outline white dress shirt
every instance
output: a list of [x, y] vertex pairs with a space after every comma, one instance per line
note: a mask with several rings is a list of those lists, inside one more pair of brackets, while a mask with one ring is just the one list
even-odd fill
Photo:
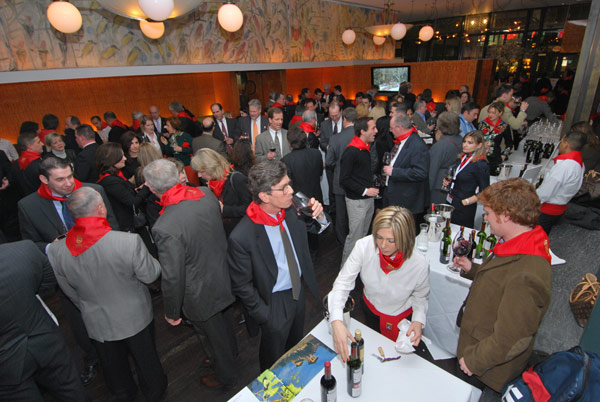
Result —
[[579, 163], [571, 159], [567, 159], [561, 160], [559, 159], [545, 176], [543, 181], [539, 188], [536, 190], [541, 202], [559, 205], [566, 205], [569, 201], [579, 190], [583, 182], [583, 178], [585, 171], [585, 167], [580, 165]]
[[271, 136], [271, 137], [274, 144], [275, 142], [276, 135], [279, 140], [280, 150], [280, 155], [283, 155], [283, 150], [282, 146], [283, 146], [281, 131], [276, 131], [269, 127], [269, 132]]

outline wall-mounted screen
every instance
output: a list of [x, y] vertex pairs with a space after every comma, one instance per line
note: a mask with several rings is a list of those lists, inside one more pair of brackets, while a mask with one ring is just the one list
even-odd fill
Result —
[[379, 86], [379, 92], [398, 92], [401, 83], [405, 81], [410, 81], [410, 66], [393, 66], [387, 67], [372, 67], [372, 73], [371, 78], [372, 85], [376, 85]]

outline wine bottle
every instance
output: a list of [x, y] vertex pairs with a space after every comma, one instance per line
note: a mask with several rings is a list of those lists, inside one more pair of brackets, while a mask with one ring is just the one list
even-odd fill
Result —
[[440, 263], [445, 264], [449, 263], [450, 259], [450, 255], [452, 240], [451, 235], [450, 222], [448, 219], [446, 222], [446, 226], [443, 230], [443, 237], [440, 243], [440, 260], [439, 258]]
[[362, 371], [360, 372], [364, 373], [364, 337], [363, 339], [361, 330], [357, 329], [355, 332], [355, 339], [357, 343], [358, 347], [358, 354], [361, 361], [361, 365]]
[[534, 150], [534, 144], [530, 144], [527, 148], [526, 157], [526, 164], [531, 163], [533, 158], [532, 158]]
[[358, 344], [355, 342], [351, 342], [351, 355], [347, 363], [347, 391], [350, 396], [355, 398], [361, 396], [362, 380], [362, 375], [361, 362], [360, 358], [358, 354]]
[[536, 165], [540, 164], [541, 162], [543, 150], [542, 148], [542, 144], [539, 142], [538, 142], [534, 153], [533, 164]]
[[541, 174], [537, 183], [535, 187], [536, 189], [540, 187], [542, 184], [544, 179], [544, 175], [542, 174]]
[[471, 260], [473, 260], [475, 257], [477, 244], [476, 241], [476, 230], [474, 229], [471, 230], [470, 238], [472, 245], [470, 255], [467, 257]]
[[486, 259], [489, 255], [492, 249], [493, 249], [497, 242], [497, 239], [495, 235], [494, 234], [490, 234], [487, 238], [487, 247], [485, 253], [485, 255]]
[[527, 169], [528, 165], [528, 163], [525, 163], [522, 169], [520, 170], [519, 175], [518, 177], [521, 178]]
[[480, 259], [483, 258], [483, 253], [485, 242], [487, 238], [487, 235], [485, 231], [486, 222], [484, 221], [483, 221], [481, 226], [481, 230], [477, 233], [477, 237], [479, 240], [476, 246], [475, 257], [476, 259]]
[[337, 398], [336, 380], [331, 371], [331, 362], [327, 360], [324, 364], [324, 374], [321, 378], [321, 402], [336, 402]]

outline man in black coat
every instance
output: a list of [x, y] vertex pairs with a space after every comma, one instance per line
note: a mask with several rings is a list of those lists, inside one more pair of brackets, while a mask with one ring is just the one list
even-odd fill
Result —
[[218, 139], [225, 142], [227, 150], [228, 152], [240, 136], [240, 129], [236, 119], [224, 117], [224, 112], [221, 103], [214, 103], [211, 107], [216, 126], [212, 136]]
[[[230, 235], [228, 253], [228, 259], [233, 292], [242, 302], [250, 317], [260, 325], [262, 333], [259, 352], [260, 370], [265, 371], [285, 352], [304, 337], [305, 293], [305, 284], [318, 300], [318, 291], [313, 267], [307, 243], [306, 226], [291, 206], [294, 190], [291, 186], [284, 163], [280, 161], [264, 161], [254, 166], [249, 173], [249, 188], [254, 200], [248, 208], [247, 216], [243, 218]], [[322, 211], [322, 205], [313, 198], [309, 204], [315, 217], [322, 222], [326, 219]], [[313, 231], [320, 225], [312, 218], [309, 230]]]
[[108, 134], [108, 142], [115, 142], [120, 143], [120, 138], [122, 134], [129, 130], [129, 128], [117, 118], [115, 113], [111, 111], [108, 111], [103, 114], [105, 122], [111, 127], [111, 129]]
[[96, 166], [95, 154], [99, 146], [95, 140], [95, 132], [89, 125], [83, 124], [76, 129], [75, 138], [81, 150], [77, 156], [74, 163], [74, 172], [75, 178], [82, 182], [95, 183], [98, 181], [99, 177]]
[[47, 259], [30, 240], [0, 245], [0, 400], [9, 401], [42, 401], [43, 397], [40, 388], [52, 395], [56, 400], [67, 401], [86, 401], [87, 397], [77, 374], [77, 369], [63, 336], [55, 323], [36, 296], [40, 291], [54, 289], [56, 282], [53, 271]]

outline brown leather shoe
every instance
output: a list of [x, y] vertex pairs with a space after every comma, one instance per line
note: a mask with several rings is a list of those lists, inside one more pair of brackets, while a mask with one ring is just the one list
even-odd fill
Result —
[[217, 379], [215, 374], [209, 374], [211, 375], [202, 376], [201, 378], [201, 382], [206, 386], [209, 388], [216, 388], [221, 387], [224, 385]]

